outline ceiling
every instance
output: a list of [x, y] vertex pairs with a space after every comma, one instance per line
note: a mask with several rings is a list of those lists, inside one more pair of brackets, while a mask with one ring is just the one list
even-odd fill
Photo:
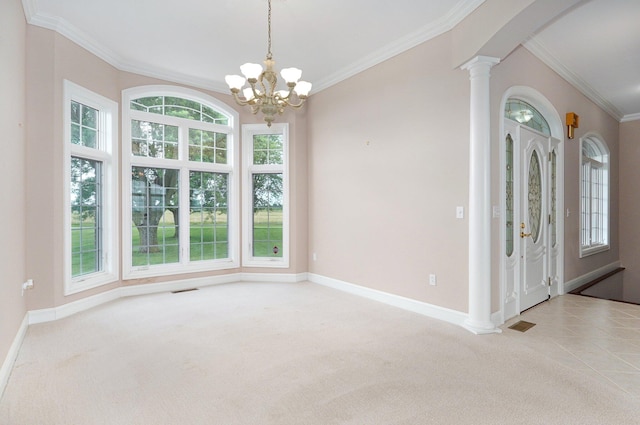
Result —
[[[239, 65], [248, 62], [260, 63], [267, 53], [267, 0], [22, 0], [29, 23], [55, 30], [120, 69], [227, 93], [224, 75], [239, 73]], [[293, 66], [303, 69], [303, 79], [313, 83], [313, 92], [317, 92], [451, 29], [486, 0], [322, 0], [272, 0], [272, 51], [278, 69]], [[618, 120], [640, 119], [640, 0], [590, 0], [556, 20], [533, 36], [525, 45], [532, 52]]]

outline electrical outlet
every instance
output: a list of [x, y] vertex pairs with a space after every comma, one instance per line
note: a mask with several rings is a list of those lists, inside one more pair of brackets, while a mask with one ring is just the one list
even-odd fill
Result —
[[434, 286], [436, 286], [437, 282], [437, 279], [435, 274], [430, 274], [429, 277], [429, 285]]

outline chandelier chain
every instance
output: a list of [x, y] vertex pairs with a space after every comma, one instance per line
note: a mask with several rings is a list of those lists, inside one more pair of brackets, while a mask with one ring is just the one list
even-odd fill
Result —
[[[272, 55], [272, 0], [268, 0], [268, 46], [266, 59], [264, 63], [267, 69], [256, 63], [246, 63], [240, 67], [244, 77], [237, 75], [227, 75], [225, 79], [236, 102], [242, 106], [249, 105], [253, 114], [260, 112], [264, 115], [264, 120], [270, 128], [277, 114], [282, 114], [288, 106], [295, 109], [301, 108], [308, 97], [311, 89], [311, 83], [299, 80], [303, 71], [297, 68], [283, 68], [280, 73], [286, 84], [286, 90], [277, 90], [278, 79]], [[250, 83], [249, 87], [243, 88], [246, 82]]]
[[268, 48], [267, 59], [271, 60], [272, 58], [271, 45], [271, 0], [268, 0]]

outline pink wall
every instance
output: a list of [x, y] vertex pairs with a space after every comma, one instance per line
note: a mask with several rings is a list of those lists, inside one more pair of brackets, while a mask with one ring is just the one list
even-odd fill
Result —
[[118, 96], [116, 70], [85, 50], [78, 47], [62, 36], [48, 30], [29, 25], [27, 31], [28, 117], [28, 151], [27, 166], [30, 171], [27, 177], [27, 204], [34, 207], [27, 210], [27, 245], [29, 254], [27, 265], [28, 275], [34, 279], [35, 287], [28, 295], [28, 310], [47, 308], [88, 296], [118, 286], [114, 284], [68, 297], [63, 297], [63, 215], [64, 211], [63, 198], [64, 189], [63, 183], [63, 79], [67, 78], [104, 96], [114, 99]]
[[[28, 123], [29, 131], [27, 164], [30, 170], [26, 192], [28, 204], [42, 207], [29, 209], [27, 213], [27, 242], [30, 255], [27, 262], [27, 270], [36, 283], [34, 290], [29, 293], [28, 306], [30, 310], [48, 308], [74, 301], [124, 285], [153, 283], [239, 272], [280, 273], [299, 273], [307, 271], [307, 168], [306, 118], [304, 114], [287, 114], [280, 119], [284, 122], [289, 122], [291, 165], [291, 248], [290, 267], [286, 269], [270, 269], [242, 268], [213, 272], [206, 272], [123, 281], [68, 296], [64, 296], [63, 255], [63, 190], [63, 131], [62, 126], [63, 80], [67, 79], [94, 92], [120, 103], [122, 90], [136, 86], [173, 83], [120, 71], [62, 36], [49, 30], [29, 25], [27, 29], [28, 61], [28, 102], [29, 108]], [[260, 118], [237, 106], [230, 96], [204, 90], [199, 90], [224, 102], [239, 110], [241, 124], [260, 122]]]
[[0, 367], [2, 365], [11, 345], [26, 314], [25, 300], [21, 296], [21, 285], [27, 279], [26, 266], [26, 205], [25, 200], [26, 186], [25, 182], [26, 108], [25, 58], [26, 54], [25, 36], [26, 25], [20, 0], [8, 0], [3, 2], [0, 18], [0, 62], [1, 66], [0, 87], [0, 128], [2, 135], [0, 142], [0, 168], [3, 178], [1, 190], [2, 206], [0, 210], [0, 221], [3, 225], [0, 241]]
[[[507, 88], [518, 85], [528, 86], [538, 91], [552, 103], [564, 124], [566, 112], [576, 112], [580, 117], [580, 127], [575, 130], [575, 139], [564, 139], [564, 195], [564, 208], [570, 211], [569, 217], [565, 217], [564, 281], [567, 282], [599, 268], [613, 263], [619, 260], [618, 237], [618, 192], [618, 173], [619, 163], [618, 122], [544, 64], [523, 47], [520, 47], [492, 69], [491, 88], [493, 149], [492, 164], [499, 164], [499, 145], [500, 101]], [[579, 167], [580, 163], [579, 138], [591, 131], [595, 131], [603, 137], [610, 151], [611, 203], [610, 208], [611, 250], [579, 259]], [[494, 244], [493, 257], [494, 285], [493, 296], [494, 310], [498, 308], [499, 272], [499, 236], [498, 221], [494, 220], [493, 238]], [[492, 205], [500, 205], [499, 181], [500, 173], [496, 170], [492, 177]]]
[[[309, 272], [461, 311], [467, 311], [468, 268], [467, 219], [455, 219], [456, 206], [468, 206], [469, 80], [467, 71], [451, 70], [451, 34], [444, 34], [311, 97], [308, 113], [311, 117], [309, 124], [309, 255], [316, 253], [317, 261], [310, 260]], [[429, 286], [429, 273], [437, 274], [438, 286]]]
[[620, 243], [621, 265], [626, 268], [624, 275], [623, 295], [625, 300], [640, 303], [640, 198], [637, 193], [640, 186], [640, 119], [620, 124], [620, 234]]
[[[310, 192], [309, 253], [318, 259], [310, 262], [309, 271], [328, 277], [408, 297], [460, 311], [467, 311], [468, 221], [454, 219], [455, 206], [468, 206], [469, 83], [467, 72], [450, 68], [450, 34], [445, 34], [313, 96], [309, 107]], [[500, 205], [499, 139], [500, 103], [505, 90], [515, 85], [528, 86], [540, 92], [553, 104], [563, 123], [565, 112], [573, 111], [581, 115], [581, 126], [576, 132], [576, 138], [565, 142], [565, 206], [571, 213], [565, 220], [564, 282], [618, 261], [618, 122], [598, 107], [524, 48], [520, 47], [492, 69], [491, 86], [492, 132], [492, 205]], [[593, 130], [602, 135], [611, 152], [611, 247], [609, 251], [580, 259], [578, 254], [579, 201], [578, 197], [579, 137]], [[499, 245], [500, 231], [498, 219], [492, 221], [492, 311], [499, 310]], [[438, 286], [428, 286], [428, 273], [438, 274]]]
[[[448, 32], [311, 97], [306, 112], [286, 115], [282, 120], [290, 123], [291, 145], [291, 266], [288, 270], [242, 269], [120, 282], [67, 297], [63, 296], [62, 245], [62, 185], [62, 80], [67, 79], [120, 103], [121, 90], [146, 84], [172, 84], [148, 77], [119, 71], [60, 35], [45, 29], [27, 26], [28, 175], [26, 188], [18, 189], [30, 207], [26, 215], [28, 257], [25, 268], [37, 284], [28, 297], [28, 309], [49, 308], [120, 286], [236, 272], [314, 273], [465, 312], [468, 304], [468, 232], [469, 80], [467, 71], [452, 68], [452, 34]], [[513, 85], [527, 85], [539, 91], [550, 100], [562, 118], [568, 110], [581, 115], [581, 125], [574, 140], [565, 143], [565, 206], [573, 213], [565, 220], [565, 282], [618, 260], [618, 123], [523, 48], [519, 48], [492, 69], [492, 132], [498, 134], [500, 98]], [[578, 259], [578, 138], [588, 131], [598, 131], [608, 143], [612, 160], [612, 250], [583, 259]], [[493, 221], [493, 311], [499, 307], [498, 225]], [[230, 96], [202, 90], [239, 110], [242, 124], [260, 120], [234, 104]], [[499, 170], [493, 166], [492, 205], [499, 205]], [[455, 219], [456, 205], [465, 207], [465, 219]], [[493, 164], [498, 164], [498, 139], [494, 137]], [[437, 274], [438, 286], [428, 285], [430, 273]]]

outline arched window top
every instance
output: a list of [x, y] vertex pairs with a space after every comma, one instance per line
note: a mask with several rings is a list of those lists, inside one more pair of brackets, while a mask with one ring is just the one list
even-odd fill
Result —
[[583, 138], [581, 145], [582, 145], [582, 154], [584, 158], [588, 158], [592, 160], [597, 161], [601, 163], [606, 163], [608, 158], [608, 150], [604, 142], [598, 138], [593, 136]]
[[550, 137], [551, 133], [550, 126], [541, 113], [534, 107], [530, 104], [522, 100], [514, 98], [509, 98], [506, 103], [505, 106], [504, 116], [509, 119], [514, 120], [525, 126], [529, 127]]
[[229, 117], [223, 113], [211, 107], [197, 101], [181, 97], [171, 96], [149, 96], [132, 99], [130, 102], [130, 109], [137, 110], [163, 115], [188, 119], [196, 121], [226, 125], [229, 125]]

